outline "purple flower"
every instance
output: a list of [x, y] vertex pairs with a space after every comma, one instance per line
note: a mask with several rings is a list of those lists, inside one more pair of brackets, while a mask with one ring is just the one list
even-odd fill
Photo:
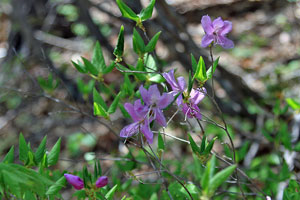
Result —
[[70, 174], [64, 174], [64, 175], [66, 179], [76, 190], [80, 190], [84, 187], [84, 183], [82, 179], [80, 177]]
[[95, 184], [97, 188], [100, 188], [106, 186], [108, 184], [108, 180], [107, 176], [102, 176], [98, 178]]
[[196, 105], [202, 101], [205, 96], [206, 91], [205, 88], [201, 88], [204, 90], [204, 93], [198, 90], [192, 89], [190, 93], [190, 97], [188, 98], [188, 102], [186, 103], [182, 103], [182, 110], [184, 114], [190, 118], [196, 117], [196, 118], [200, 120], [202, 117], [199, 107]]
[[182, 97], [182, 95], [178, 96], [177, 100], [176, 101], [178, 106], [182, 108], [182, 110], [185, 115], [186, 116], [190, 118], [196, 117], [197, 119], [201, 119], [201, 115], [199, 107], [197, 105], [202, 101], [205, 96], [206, 91], [205, 88], [202, 88], [203, 92], [198, 89], [197, 90], [193, 89], [191, 91], [189, 95], [190, 96], [187, 96], [187, 92], [186, 85], [185, 81], [183, 77], [178, 77], [176, 81], [174, 74], [174, 70], [171, 70], [171, 71], [167, 73], [163, 73], [163, 76], [166, 80], [171, 86], [173, 91], [169, 92], [174, 96], [175, 96], [180, 92], [182, 93], [184, 97]]
[[140, 100], [136, 100], [134, 104], [135, 105], [133, 105], [129, 103], [125, 103], [124, 107], [130, 115], [134, 121], [134, 123], [128, 125], [123, 128], [120, 133], [120, 137], [124, 137], [125, 138], [130, 137], [138, 133], [138, 132], [142, 132], [150, 144], [153, 143], [153, 134], [151, 130], [150, 129], [149, 122], [150, 124], [152, 120], [153, 122], [153, 118], [148, 118], [148, 113], [149, 109], [147, 105], [142, 105]]
[[144, 102], [144, 106], [140, 100], [136, 100], [133, 106], [131, 103], [125, 103], [124, 107], [130, 115], [134, 121], [134, 123], [128, 125], [123, 128], [120, 133], [120, 136], [125, 138], [130, 137], [138, 133], [138, 132], [142, 132], [147, 139], [148, 143], [153, 144], [153, 133], [150, 128], [149, 124], [155, 119], [161, 126], [166, 126], [166, 120], [163, 114], [162, 109], [166, 108], [172, 101], [174, 97], [170, 94], [164, 93], [161, 95], [156, 85], [151, 85], [147, 91], [143, 86], [140, 86], [139, 90], [141, 94], [142, 98]]
[[151, 113], [152, 115], [150, 116], [157, 121], [161, 126], [165, 126], [167, 125], [166, 120], [163, 114], [162, 109], [166, 108], [172, 101], [173, 100], [173, 96], [171, 94], [165, 93], [164, 92], [161, 96], [157, 86], [158, 85], [151, 85], [147, 91], [143, 86], [140, 86], [139, 90], [145, 105], [149, 106], [152, 112]]
[[201, 23], [206, 34], [205, 35], [202, 39], [201, 46], [204, 47], [204, 48], [208, 46], [213, 42], [213, 44], [218, 44], [222, 46], [222, 47], [226, 49], [232, 48], [235, 46], [234, 45], [233, 41], [227, 38], [226, 39], [226, 34], [230, 32], [232, 29], [232, 22], [225, 20], [224, 22], [221, 17], [219, 17], [212, 22], [210, 16], [206, 15], [202, 17], [201, 22]]

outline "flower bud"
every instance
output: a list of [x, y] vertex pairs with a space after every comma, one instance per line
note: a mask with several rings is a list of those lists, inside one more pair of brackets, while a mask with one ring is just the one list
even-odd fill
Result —
[[108, 180], [107, 176], [102, 176], [99, 178], [98, 179], [96, 182], [96, 187], [99, 188], [106, 186], [108, 184]]
[[82, 190], [80, 189], [84, 188], [84, 184], [83, 180], [79, 177], [71, 174], [64, 174], [65, 177], [68, 182], [69, 183], [77, 190]]

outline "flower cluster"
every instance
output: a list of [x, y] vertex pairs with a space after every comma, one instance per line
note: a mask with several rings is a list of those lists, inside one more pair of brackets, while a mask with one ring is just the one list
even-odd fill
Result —
[[133, 123], [124, 127], [120, 132], [120, 136], [125, 138], [130, 137], [138, 133], [138, 132], [142, 132], [146, 138], [148, 143], [153, 144], [153, 133], [150, 128], [150, 123], [155, 120], [162, 126], [166, 126], [167, 124], [162, 110], [168, 106], [172, 102], [173, 98], [172, 94], [164, 93], [161, 95], [156, 85], [151, 85], [147, 91], [142, 85], [139, 89], [144, 104], [142, 104], [140, 100], [136, 100], [133, 105], [130, 103], [125, 103], [124, 107], [130, 115], [134, 121]]
[[185, 83], [184, 77], [178, 77], [176, 81], [174, 74], [174, 70], [171, 70], [171, 71], [167, 73], [163, 73], [163, 76], [170, 85], [172, 89], [173, 90], [169, 93], [175, 96], [179, 93], [180, 93], [176, 100], [177, 105], [181, 108], [186, 117], [192, 118], [195, 117], [200, 120], [201, 118], [201, 114], [198, 105], [203, 99], [205, 96], [206, 91], [204, 87], [203, 88], [193, 89], [191, 90], [190, 94], [188, 94], [186, 86], [186, 81]]
[[[76, 190], [80, 190], [84, 188], [84, 181], [79, 177], [75, 175], [69, 174], [64, 174], [65, 177], [69, 184], [70, 183]], [[95, 183], [95, 187], [98, 188], [100, 188], [106, 186], [108, 184], [108, 180], [107, 176], [103, 176], [99, 177]]]

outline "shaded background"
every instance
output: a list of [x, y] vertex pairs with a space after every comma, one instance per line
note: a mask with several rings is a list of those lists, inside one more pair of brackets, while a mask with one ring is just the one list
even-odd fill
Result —
[[[84, 95], [79, 85], [83, 83], [88, 84], [91, 79], [79, 73], [70, 62], [80, 60], [80, 56], [90, 58], [95, 42], [100, 41], [107, 63], [114, 58], [112, 54], [121, 24], [125, 25], [125, 59], [127, 63], [134, 64], [136, 57], [132, 50], [131, 34], [135, 23], [122, 17], [114, 0], [19, 0], [2, 0], [0, 5], [0, 155], [5, 155], [11, 145], [15, 145], [21, 131], [35, 148], [44, 136], [48, 134], [49, 146], [59, 137], [63, 138], [61, 161], [56, 168], [72, 170], [81, 169], [82, 165], [91, 155], [85, 152], [95, 152], [96, 157], [104, 159], [103, 164], [108, 174], [114, 163], [112, 157], [123, 155], [124, 146], [117, 136], [124, 125], [128, 123], [119, 112], [113, 115], [112, 123], [93, 116], [92, 98], [89, 94]], [[200, 23], [202, 16], [207, 14], [214, 18], [220, 16], [224, 19], [232, 21], [234, 30], [228, 36], [235, 42], [235, 48], [231, 50], [224, 50], [218, 47], [214, 48], [214, 57], [221, 56], [215, 77], [217, 81], [215, 85], [217, 101], [226, 116], [236, 146], [240, 153], [239, 161], [242, 167], [248, 170], [254, 158], [264, 159], [264, 156], [276, 155], [279, 160], [272, 170], [276, 172], [280, 171], [283, 160], [282, 156], [287, 155], [286, 161], [297, 177], [300, 167], [299, 157], [297, 153], [288, 151], [286, 146], [268, 139], [282, 134], [291, 146], [298, 144], [299, 122], [293, 112], [276, 115], [276, 110], [284, 106], [286, 97], [299, 98], [300, 66], [300, 3], [284, 0], [260, 0], [254, 1], [238, 0], [157, 0], [152, 19], [144, 23], [147, 33], [151, 38], [157, 31], [162, 31], [156, 50], [156, 53], [163, 71], [177, 67], [179, 73], [186, 75], [191, 68], [190, 57], [191, 52], [196, 57], [203, 56], [208, 66], [209, 62], [208, 49], [199, 48], [204, 32]], [[117, 91], [123, 82], [121, 73], [116, 70], [105, 77], [105, 83]], [[172, 151], [168, 158], [178, 158], [189, 153], [185, 145], [177, 141], [170, 141]], [[50, 73], [59, 84], [55, 91], [44, 91], [38, 81], [40, 77], [47, 78]], [[149, 2], [145, 0], [126, 0], [126, 4], [137, 13]], [[201, 106], [203, 113], [218, 121], [217, 112], [209, 102], [204, 102]], [[216, 135], [228, 142], [222, 131], [205, 123], [206, 133]], [[264, 181], [271, 181], [267, 171], [264, 178], [259, 178], [260, 171], [254, 168], [252, 174], [264, 188]], [[173, 125], [172, 130], [174, 135], [185, 138], [187, 129]], [[220, 142], [216, 147], [216, 151], [226, 155], [226, 149]], [[105, 97], [108, 102], [114, 100], [107, 94]], [[276, 126], [276, 120], [285, 124]]]

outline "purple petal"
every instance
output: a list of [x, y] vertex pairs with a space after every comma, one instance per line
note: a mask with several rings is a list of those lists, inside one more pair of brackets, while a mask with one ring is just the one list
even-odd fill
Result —
[[164, 109], [165, 108], [173, 101], [174, 97], [173, 98], [172, 94], [167, 93], [163, 93], [161, 97], [159, 99], [158, 106], [160, 109]]
[[135, 122], [133, 123], [128, 125], [123, 128], [120, 133], [120, 137], [121, 137], [125, 138], [130, 137], [135, 134], [138, 133], [139, 129], [139, 122]]
[[213, 27], [215, 31], [223, 27], [224, 26], [224, 22], [221, 17], [218, 17], [218, 18], [214, 20], [212, 24], [213, 24]]
[[179, 91], [183, 91], [182, 92], [185, 90], [186, 84], [184, 77], [180, 76], [182, 77], [178, 77], [177, 79], [178, 81]]
[[210, 35], [213, 34], [214, 31], [212, 21], [211, 23], [211, 18], [207, 15], [206, 15], [202, 17], [201, 22], [203, 28], [205, 32], [205, 33]]
[[141, 128], [141, 132], [143, 133], [147, 140], [149, 144], [152, 144], [153, 142], [153, 134], [151, 130], [150, 131], [149, 121], [146, 119], [140, 128]]
[[142, 104], [141, 101], [142, 100], [136, 100], [134, 103], [134, 107], [135, 113], [138, 115], [139, 119], [137, 120], [140, 120], [144, 118], [147, 113], [149, 109], [148, 106]]
[[179, 108], [183, 103], [183, 99], [182, 95], [179, 95], [176, 100], [176, 102]]
[[233, 48], [234, 46], [234, 45], [233, 41], [223, 36], [220, 35], [217, 37], [218, 41], [217, 39], [217, 44], [221, 45], [222, 47], [226, 49]]
[[167, 126], [166, 120], [163, 114], [162, 110], [158, 109], [155, 109], [155, 114], [157, 122], [162, 126], [165, 127]]
[[185, 116], [189, 117], [190, 118], [194, 117], [191, 115], [191, 110], [188, 104], [184, 103], [182, 103], [182, 110]]
[[149, 97], [148, 92], [143, 86], [142, 84], [139, 89], [141, 95], [143, 100], [146, 105], [150, 105], [151, 104], [150, 99], [150, 95]]
[[98, 178], [95, 184], [97, 188], [100, 188], [106, 186], [108, 184], [108, 180], [107, 176], [102, 176]]
[[167, 73], [163, 73], [163, 76], [166, 80], [171, 86], [173, 90], [177, 87], [177, 83], [174, 77], [174, 70], [172, 70]]
[[192, 107], [191, 105], [191, 115], [195, 117], [200, 120], [201, 120], [202, 116], [199, 108], [197, 105], [193, 105]]
[[160, 93], [158, 89], [157, 85], [151, 85], [148, 90], [149, 99], [151, 99], [150, 102], [150, 104], [157, 103], [157, 101], [160, 97]]
[[193, 104], [197, 104], [201, 102], [199, 101], [202, 101], [205, 96], [205, 94], [204, 94], [198, 90], [192, 89], [190, 95], [190, 102]]
[[224, 26], [218, 30], [217, 34], [220, 35], [224, 36], [225, 35], [231, 31], [232, 29], [232, 22], [226, 20], [225, 22], [224, 20]]
[[140, 116], [136, 113], [135, 108], [131, 103], [126, 103], [125, 102], [124, 107], [126, 110], [130, 115], [135, 122], [140, 120]]
[[83, 189], [84, 185], [84, 184], [83, 180], [79, 177], [71, 174], [64, 174], [65, 177], [69, 184], [70, 183], [76, 190], [80, 190]]
[[201, 43], [201, 47], [205, 48], [206, 47], [210, 45], [214, 40], [214, 36], [212, 35], [207, 35], [206, 33], [202, 39]]

